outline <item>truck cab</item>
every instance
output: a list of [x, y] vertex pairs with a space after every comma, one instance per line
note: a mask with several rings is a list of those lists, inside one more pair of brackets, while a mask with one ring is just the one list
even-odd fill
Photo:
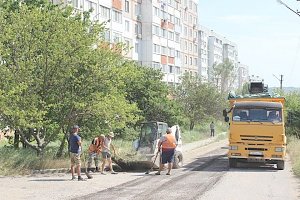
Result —
[[254, 95], [256, 96], [251, 96], [239, 98], [233, 98], [229, 99], [231, 108], [228, 116], [225, 116], [230, 123], [229, 134], [229, 148], [228, 155], [230, 167], [236, 167], [238, 162], [262, 162], [266, 163], [277, 164], [277, 169], [281, 170], [284, 169], [284, 160], [286, 153], [286, 141], [283, 110], [285, 98], [281, 97], [275, 97], [263, 95], [264, 96]]

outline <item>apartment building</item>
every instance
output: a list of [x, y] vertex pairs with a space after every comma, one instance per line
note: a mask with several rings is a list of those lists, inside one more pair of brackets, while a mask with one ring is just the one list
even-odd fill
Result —
[[198, 64], [199, 60], [198, 55], [198, 5], [197, 0], [181, 0], [181, 19], [182, 23], [181, 36], [181, 50], [182, 68], [182, 72], [184, 73], [188, 73], [193, 76], [198, 76], [199, 74], [199, 68]]
[[208, 39], [210, 34], [210, 30], [207, 28], [203, 26], [199, 26], [198, 35], [198, 71], [202, 81], [207, 82], [208, 80]]
[[248, 83], [249, 77], [249, 67], [247, 65], [241, 64], [239, 61], [238, 64], [238, 88], [240, 88], [240, 90], [247, 81]]
[[[77, 12], [92, 11], [90, 16], [92, 21], [105, 22], [105, 29], [104, 37], [111, 47], [118, 42], [125, 43], [129, 48], [123, 54], [126, 58], [137, 61], [142, 65], [161, 70], [164, 74], [163, 81], [171, 85], [175, 85], [181, 82], [180, 78], [185, 72], [192, 76], [201, 76], [202, 80], [213, 82], [217, 85], [219, 84], [218, 77], [214, 77], [213, 66], [222, 62], [227, 58], [235, 65], [235, 69], [238, 69], [238, 57], [236, 45], [224, 37], [205, 27], [198, 25], [198, 5], [197, 0], [103, 0], [53, 0], [54, 3], [63, 3], [73, 6]], [[238, 78], [233, 86], [237, 88], [240, 83]]]
[[217, 86], [219, 81], [218, 82], [219, 77], [216, 77], [214, 74], [213, 67], [218, 64], [222, 63], [224, 59], [223, 58], [223, 41], [225, 38], [211, 30], [209, 35], [208, 38], [208, 80], [211, 82], [216, 83]]
[[234, 43], [225, 38], [223, 42], [223, 60], [225, 61], [226, 59], [233, 64], [234, 68], [233, 67], [233, 72], [234, 76], [233, 77], [233, 81], [230, 81], [228, 84], [228, 90], [232, 90], [239, 87], [239, 81], [238, 74], [239, 76], [238, 69], [238, 54], [237, 45]]
[[163, 81], [171, 85], [176, 84], [180, 82], [181, 68], [181, 61], [180, 56], [181, 52], [180, 43], [181, 26], [180, 13], [180, 2], [173, 0], [154, 0], [152, 1], [145, 1], [141, 4], [141, 8], [142, 36], [142, 48], [140, 52], [141, 56], [140, 60], [142, 65], [151, 66], [156, 69], [161, 69], [164, 74]]
[[52, 2], [57, 4], [62, 3], [73, 6], [76, 12], [81, 13], [85, 11], [92, 11], [89, 18], [93, 21], [97, 21], [100, 23], [105, 23], [106, 30], [104, 34], [105, 40], [112, 46], [119, 42], [125, 43], [129, 48], [122, 53], [126, 58], [137, 61], [140, 61], [141, 39], [142, 29], [141, 20], [139, 16], [141, 15], [141, 0], [53, 0]]

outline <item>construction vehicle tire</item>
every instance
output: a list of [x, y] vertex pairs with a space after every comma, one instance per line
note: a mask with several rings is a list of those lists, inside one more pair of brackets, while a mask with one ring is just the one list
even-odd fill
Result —
[[175, 169], [181, 168], [183, 165], [183, 156], [181, 152], [175, 152], [173, 166], [174, 170]]

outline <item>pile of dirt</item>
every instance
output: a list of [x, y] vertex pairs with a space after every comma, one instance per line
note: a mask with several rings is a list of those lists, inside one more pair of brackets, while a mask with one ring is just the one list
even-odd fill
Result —
[[113, 162], [117, 164], [123, 171], [143, 171], [147, 170], [151, 168], [153, 163], [149, 161], [137, 161], [131, 160], [127, 161], [121, 158], [112, 158]]

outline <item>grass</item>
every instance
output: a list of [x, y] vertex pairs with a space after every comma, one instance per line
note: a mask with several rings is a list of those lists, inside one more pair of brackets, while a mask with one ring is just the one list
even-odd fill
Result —
[[[60, 142], [51, 143], [48, 147], [45, 153], [42, 157], [37, 157], [36, 152], [30, 149], [31, 148], [25, 149], [21, 148], [19, 149], [15, 149], [9, 144], [7, 140], [2, 140], [0, 143], [0, 175], [26, 175], [32, 173], [32, 170], [54, 169], [65, 168], [69, 168], [70, 164], [69, 157], [66, 151], [63, 158], [59, 159], [54, 158]], [[132, 141], [118, 139], [114, 139], [113, 142], [116, 148], [117, 158], [122, 158], [128, 161], [139, 160], [144, 160], [144, 156], [140, 155], [134, 150]], [[199, 127], [192, 131], [187, 131], [183, 130], [182, 135], [183, 143], [189, 143], [205, 139], [210, 137], [209, 124], [203, 124], [203, 126]], [[221, 136], [217, 134], [225, 131], [227, 127], [221, 123], [216, 123], [216, 135]], [[91, 141], [85, 140], [83, 143], [83, 148], [86, 152]], [[300, 161], [299, 163], [299, 170], [300, 168]]]
[[288, 136], [288, 141], [287, 150], [289, 154], [292, 164], [292, 168], [295, 175], [299, 177], [300, 177], [300, 139], [298, 139], [294, 136]]
[[[210, 132], [209, 123], [204, 123], [202, 126], [198, 127], [191, 131], [189, 130], [183, 130], [182, 133], [182, 137], [183, 143], [189, 143], [210, 138]], [[227, 137], [226, 134], [222, 134], [222, 135], [219, 134], [227, 131], [227, 124], [220, 122], [216, 122], [215, 125], [215, 135], [219, 137], [218, 138], [219, 140], [224, 139]]]

